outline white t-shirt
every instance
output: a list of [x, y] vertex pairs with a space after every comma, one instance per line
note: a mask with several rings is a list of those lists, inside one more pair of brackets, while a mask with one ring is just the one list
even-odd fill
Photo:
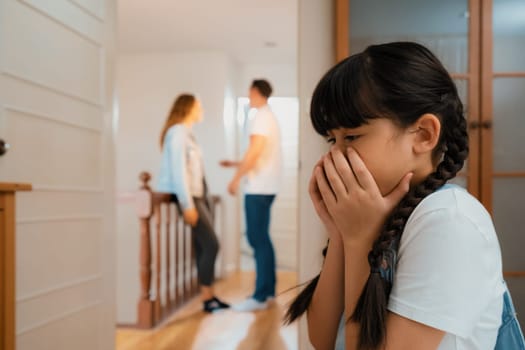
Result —
[[494, 348], [501, 319], [504, 288], [500, 247], [491, 218], [483, 206], [465, 190], [457, 186], [448, 186], [428, 196], [416, 208], [408, 220], [399, 247], [392, 291], [390, 295], [388, 309], [392, 312], [407, 318], [446, 332], [438, 350], [490, 350]]
[[251, 121], [249, 129], [249, 135], [263, 135], [266, 139], [265, 146], [254, 168], [247, 175], [247, 180], [244, 189], [245, 193], [250, 194], [277, 194], [281, 180], [282, 163], [281, 137], [278, 122], [268, 105], [258, 108], [256, 113]]

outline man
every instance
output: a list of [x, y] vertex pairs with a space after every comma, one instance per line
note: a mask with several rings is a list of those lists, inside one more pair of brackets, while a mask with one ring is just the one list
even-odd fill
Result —
[[275, 116], [268, 105], [268, 99], [272, 92], [271, 85], [265, 80], [254, 80], [249, 91], [250, 107], [258, 109], [250, 124], [249, 131], [250, 140], [248, 148], [240, 162], [230, 161], [222, 161], [221, 165], [227, 167], [236, 167], [236, 172], [228, 187], [229, 193], [233, 195], [237, 194], [242, 177], [246, 177], [246, 182], [244, 190], [244, 202], [248, 241], [254, 251], [256, 267], [256, 282], [254, 294], [249, 298], [239, 304], [233, 305], [233, 309], [239, 311], [252, 311], [266, 309], [268, 305], [268, 301], [275, 296], [276, 275], [275, 258], [274, 250], [269, 231], [271, 207], [277, 193], [281, 176], [282, 161], [280, 132], [277, 120]]

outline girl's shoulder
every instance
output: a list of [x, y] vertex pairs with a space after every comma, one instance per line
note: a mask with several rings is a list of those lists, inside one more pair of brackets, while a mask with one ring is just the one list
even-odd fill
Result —
[[465, 220], [469, 222], [485, 235], [492, 235], [494, 232], [494, 226], [490, 215], [481, 203], [465, 189], [457, 185], [447, 184], [435, 192], [427, 196], [415, 209], [407, 222], [407, 226], [413, 225], [418, 221], [436, 221], [431, 219], [435, 217], [446, 218], [449, 220]]

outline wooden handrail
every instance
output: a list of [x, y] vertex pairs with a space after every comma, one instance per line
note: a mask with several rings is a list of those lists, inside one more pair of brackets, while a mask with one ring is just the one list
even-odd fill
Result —
[[15, 298], [16, 292], [15, 287], [16, 283], [15, 268], [15, 251], [16, 247], [15, 220], [15, 193], [18, 191], [29, 191], [33, 188], [30, 184], [12, 183], [0, 183], [0, 350], [14, 350], [16, 342], [15, 339]]
[[[178, 308], [198, 293], [198, 286], [196, 266], [194, 260], [194, 251], [191, 236], [191, 228], [185, 224], [182, 218], [182, 214], [175, 197], [166, 193], [153, 192], [148, 184], [152, 176], [146, 172], [142, 172], [139, 177], [141, 181], [141, 186], [137, 194], [137, 213], [140, 223], [140, 280], [141, 290], [138, 305], [138, 315], [137, 326], [141, 328], [151, 328], [158, 324]], [[212, 208], [212, 217], [215, 217], [216, 208], [221, 202], [220, 196], [212, 196], [209, 201]]]
[[9, 192], [26, 191], [30, 191], [32, 190], [32, 186], [31, 184], [23, 183], [8, 183], [0, 182], [0, 192]]

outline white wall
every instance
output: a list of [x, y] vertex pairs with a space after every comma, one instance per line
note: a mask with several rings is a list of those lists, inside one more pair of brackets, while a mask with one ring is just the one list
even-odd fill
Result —
[[[324, 73], [334, 64], [334, 31], [333, 6], [332, 1], [299, 0], [299, 74], [300, 122], [300, 141], [299, 145], [300, 155], [299, 186], [299, 282], [307, 281], [319, 273], [322, 261], [321, 251], [326, 243], [326, 237], [308, 196], [308, 182], [310, 178], [312, 169], [326, 147], [326, 143], [314, 132], [309, 119], [309, 106], [312, 93], [315, 86]], [[307, 336], [305, 319], [302, 318], [299, 329], [299, 348], [303, 350], [312, 349]]]
[[194, 127], [195, 135], [203, 150], [208, 184], [212, 193], [221, 195], [223, 199], [224, 219], [221, 240], [222, 244], [218, 264], [225, 270], [232, 270], [236, 268], [238, 252], [237, 201], [226, 193], [226, 188], [232, 172], [219, 168], [218, 161], [226, 157], [235, 157], [235, 129], [229, 127], [235, 120], [235, 104], [236, 98], [233, 86], [237, 83], [229, 57], [219, 52], [189, 52], [187, 53], [154, 53], [119, 56], [117, 82], [119, 93], [120, 117], [117, 136], [117, 185], [118, 191], [117, 220], [118, 230], [117, 279], [118, 323], [124, 324], [136, 322], [136, 306], [139, 294], [139, 233], [138, 222], [134, 211], [133, 192], [139, 187], [138, 174], [145, 169], [152, 173], [154, 186], [160, 162], [159, 133], [175, 97], [179, 94], [185, 92], [196, 94], [201, 101], [204, 109], [204, 122]]
[[115, 0], [54, 1], [0, 0], [0, 136], [13, 146], [0, 161], [0, 181], [28, 182], [33, 184], [33, 191], [17, 195], [16, 220], [16, 348], [20, 350], [48, 349], [61, 350], [114, 349], [115, 298], [114, 153], [112, 120], [114, 116]]

